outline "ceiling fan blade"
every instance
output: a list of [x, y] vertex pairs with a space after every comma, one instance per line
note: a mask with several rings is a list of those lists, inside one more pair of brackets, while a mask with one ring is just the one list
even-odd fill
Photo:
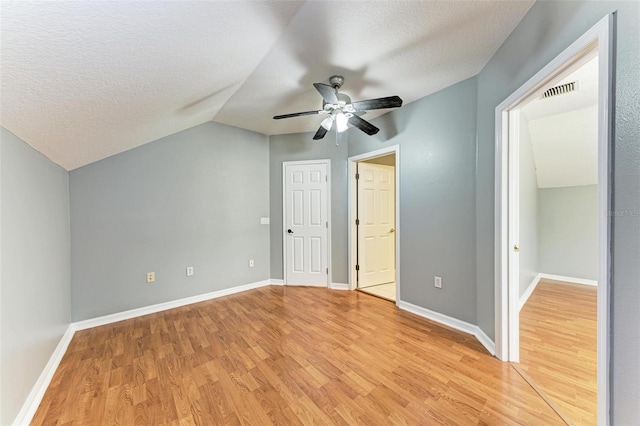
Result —
[[313, 138], [314, 140], [318, 140], [323, 138], [326, 135], [327, 131], [323, 126], [320, 126]]
[[347, 121], [352, 125], [358, 128], [369, 135], [373, 135], [377, 133], [380, 129], [373, 125], [369, 122], [363, 119], [356, 115], [352, 115]]
[[352, 105], [356, 110], [370, 110], [375, 109], [394, 108], [401, 107], [403, 102], [401, 98], [397, 96], [392, 96], [390, 97], [379, 98], [361, 101], [353, 102]]
[[309, 115], [313, 115], [322, 113], [325, 110], [316, 110], [314, 111], [309, 111], [294, 113], [274, 116], [273, 119], [281, 119], [295, 117]]
[[319, 83], [312, 83], [316, 89], [321, 95], [326, 102], [332, 104], [338, 104], [338, 100], [335, 89], [331, 86], [325, 84]]

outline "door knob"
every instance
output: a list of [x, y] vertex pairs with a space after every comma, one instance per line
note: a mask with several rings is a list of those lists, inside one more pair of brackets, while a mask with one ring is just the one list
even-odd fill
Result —
[[519, 252], [520, 250], [520, 248], [518, 244], [515, 244], [513, 248], [515, 252]]
[[395, 230], [396, 229], [392, 228], [388, 231], [391, 233], [395, 232]]
[[286, 231], [290, 234], [293, 234], [293, 231], [290, 229], [289, 229]]

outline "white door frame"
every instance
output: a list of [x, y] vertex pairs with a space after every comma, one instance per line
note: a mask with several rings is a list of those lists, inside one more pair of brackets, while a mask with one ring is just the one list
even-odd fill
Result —
[[610, 246], [610, 220], [611, 190], [610, 185], [612, 172], [611, 157], [613, 106], [613, 42], [614, 14], [608, 14], [500, 104], [496, 107], [495, 124], [496, 143], [495, 148], [495, 335], [496, 356], [503, 361], [517, 361], [519, 345], [519, 290], [516, 284], [509, 286], [509, 274], [508, 253], [515, 242], [509, 236], [509, 219], [512, 215], [509, 204], [509, 184], [515, 177], [509, 174], [509, 153], [514, 141], [509, 132], [509, 119], [513, 119], [512, 110], [533, 96], [539, 95], [546, 90], [553, 80], [566, 74], [568, 69], [597, 48], [599, 59], [598, 87], [599, 92], [598, 105], [598, 278], [597, 301], [597, 378], [598, 424], [609, 425], [609, 332]]
[[388, 147], [354, 156], [348, 158], [348, 195], [349, 199], [348, 210], [348, 238], [349, 252], [348, 256], [349, 274], [349, 290], [355, 290], [357, 286], [357, 274], [355, 269], [357, 260], [357, 243], [356, 227], [355, 223], [357, 210], [357, 183], [355, 178], [358, 162], [375, 158], [391, 154], [395, 154], [395, 248], [396, 255], [395, 262], [396, 306], [401, 301], [400, 283], [400, 203], [399, 199], [400, 195], [400, 147], [398, 144]]
[[283, 284], [287, 285], [288, 280], [286, 263], [287, 255], [287, 245], [285, 239], [285, 229], [287, 229], [286, 189], [286, 166], [291, 165], [301, 165], [322, 164], [326, 164], [327, 188], [327, 219], [328, 223], [327, 230], [327, 266], [328, 270], [327, 279], [327, 287], [331, 286], [332, 269], [331, 254], [331, 229], [332, 225], [331, 214], [331, 161], [328, 159], [322, 159], [318, 160], [284, 161], [282, 164], [282, 230], [283, 262]]

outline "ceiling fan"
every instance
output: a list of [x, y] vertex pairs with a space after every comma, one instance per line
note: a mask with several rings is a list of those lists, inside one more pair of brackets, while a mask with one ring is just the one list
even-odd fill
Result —
[[335, 123], [336, 132], [345, 132], [350, 125], [357, 128], [370, 135], [376, 134], [380, 129], [359, 116], [370, 110], [401, 107], [403, 102], [401, 98], [397, 96], [393, 96], [360, 101], [354, 102], [345, 94], [338, 92], [344, 82], [344, 77], [340, 75], [334, 75], [329, 78], [330, 85], [319, 83], [312, 83], [323, 98], [322, 109], [274, 116], [273, 119], [281, 119], [301, 116], [319, 114], [326, 114], [327, 116], [322, 122], [313, 139], [316, 140], [322, 139], [329, 130], [331, 130]]

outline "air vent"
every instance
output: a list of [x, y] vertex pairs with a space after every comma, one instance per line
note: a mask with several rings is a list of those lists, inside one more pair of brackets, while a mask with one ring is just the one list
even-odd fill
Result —
[[541, 98], [544, 99], [553, 97], [572, 92], [577, 90], [577, 81], [572, 82], [556, 86], [549, 89], [542, 94]]

